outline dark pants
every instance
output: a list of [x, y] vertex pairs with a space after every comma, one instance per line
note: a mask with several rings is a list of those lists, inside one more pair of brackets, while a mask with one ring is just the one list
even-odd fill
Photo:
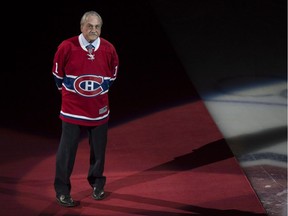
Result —
[[70, 194], [71, 188], [70, 176], [71, 176], [73, 169], [77, 151], [81, 136], [81, 132], [85, 129], [88, 133], [89, 138], [90, 154], [90, 165], [88, 173], [87, 179], [91, 187], [103, 188], [106, 182], [106, 178], [107, 177], [103, 176], [105, 159], [105, 155], [107, 140], [108, 123], [95, 127], [86, 127], [72, 124], [62, 121], [62, 133], [61, 137], [60, 142], [56, 156], [56, 173], [54, 183], [54, 187], [57, 195], [63, 194], [66, 195]]

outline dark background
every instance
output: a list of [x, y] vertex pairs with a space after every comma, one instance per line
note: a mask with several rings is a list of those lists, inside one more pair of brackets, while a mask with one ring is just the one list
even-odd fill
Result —
[[[158, 109], [187, 101], [199, 99], [196, 92], [161, 25], [151, 5], [151, 1], [140, 0], [136, 1], [114, 1], [100, 0], [92, 1], [85, 0], [81, 1], [40, 1], [35, 3], [19, 2], [21, 3], [8, 2], [4, 8], [9, 14], [2, 18], [2, 36], [5, 50], [2, 54], [1, 99], [1, 115], [0, 127], [51, 135], [60, 135], [60, 122], [58, 115], [60, 108], [60, 95], [57, 90], [51, 72], [53, 56], [59, 43], [66, 38], [80, 34], [80, 17], [88, 10], [94, 10], [100, 13], [104, 21], [102, 36], [114, 44], [118, 52], [120, 60], [119, 77], [110, 91], [111, 109], [111, 124], [115, 124]], [[195, 71], [216, 55], [229, 59], [230, 65], [233, 60], [232, 56], [242, 53], [250, 62], [253, 56], [258, 56], [254, 65], [258, 71], [264, 72], [273, 69], [286, 73], [287, 42], [286, 1], [282, 0], [271, 0], [199, 1], [182, 1], [191, 6], [191, 15], [194, 19], [196, 28], [191, 28], [195, 45], [194, 55], [199, 57], [195, 67]], [[230, 41], [239, 41], [233, 53], [222, 52]], [[250, 36], [243, 41], [242, 32], [251, 32]], [[217, 53], [209, 52], [212, 46], [218, 48]], [[219, 64], [219, 70], [226, 66]], [[164, 10], [166, 5], [163, 3]]]

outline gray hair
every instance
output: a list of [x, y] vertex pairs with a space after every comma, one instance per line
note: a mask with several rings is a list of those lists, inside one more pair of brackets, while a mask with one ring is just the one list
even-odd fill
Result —
[[103, 21], [101, 16], [100, 15], [100, 14], [95, 11], [88, 11], [84, 13], [80, 21], [80, 25], [83, 26], [87, 20], [89, 16], [95, 16], [99, 17], [99, 18], [101, 22], [101, 26], [103, 25]]

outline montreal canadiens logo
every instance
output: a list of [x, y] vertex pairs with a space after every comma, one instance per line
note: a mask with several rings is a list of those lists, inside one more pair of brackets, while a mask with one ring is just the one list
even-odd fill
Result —
[[88, 97], [93, 97], [99, 95], [103, 90], [104, 89], [100, 86], [103, 82], [103, 77], [101, 77], [93, 75], [82, 75], [75, 79], [74, 84], [74, 88], [77, 93], [83, 96]]

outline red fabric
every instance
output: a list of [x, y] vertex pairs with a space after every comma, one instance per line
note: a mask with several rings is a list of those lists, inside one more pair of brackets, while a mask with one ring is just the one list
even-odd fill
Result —
[[196, 101], [189, 103], [175, 106], [150, 114], [110, 128], [109, 133], [105, 174], [107, 178], [106, 190], [107, 198], [101, 201], [96, 201], [91, 198], [91, 189], [86, 180], [88, 170], [89, 154], [87, 137], [80, 143], [72, 178], [72, 197], [81, 204], [74, 208], [67, 208], [61, 207], [56, 203], [53, 186], [55, 155], [58, 144], [58, 139], [32, 135], [1, 129], [3, 151], [1, 151], [0, 215], [7, 216], [30, 215], [126, 215], [190, 215], [221, 216], [226, 215], [233, 216], [266, 215], [265, 211], [253, 189], [209, 114], [201, 101]]

